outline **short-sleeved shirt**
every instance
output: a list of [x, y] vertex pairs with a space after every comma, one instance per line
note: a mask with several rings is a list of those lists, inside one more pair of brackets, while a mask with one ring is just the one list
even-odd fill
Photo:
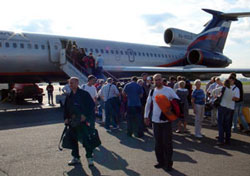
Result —
[[204, 105], [205, 103], [205, 94], [203, 90], [201, 89], [195, 89], [192, 93], [192, 98], [194, 98], [194, 104]]
[[143, 94], [143, 90], [142, 87], [135, 82], [131, 82], [131, 83], [126, 84], [123, 91], [127, 94], [128, 100], [128, 106], [141, 106], [140, 94], [141, 95]]
[[112, 84], [108, 83], [109, 84], [104, 85], [101, 89], [100, 95], [104, 97], [104, 99], [105, 103], [108, 99], [114, 98], [112, 97], [117, 97], [119, 94], [119, 92], [116, 86]]
[[96, 97], [97, 99], [97, 92], [96, 87], [92, 85], [93, 86], [89, 86], [88, 84], [83, 84], [81, 87], [81, 89], [87, 91], [91, 96], [94, 101], [95, 99]]

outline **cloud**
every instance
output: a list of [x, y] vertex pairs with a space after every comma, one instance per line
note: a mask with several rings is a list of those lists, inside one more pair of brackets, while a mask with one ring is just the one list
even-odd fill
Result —
[[41, 33], [52, 33], [52, 29], [53, 23], [51, 20], [41, 19], [34, 19], [25, 23], [22, 22], [21, 24], [18, 24], [14, 27], [17, 29], [23, 31], [29, 31]]
[[154, 14], [142, 15], [143, 20], [145, 21], [148, 26], [154, 26], [167, 21], [168, 20], [174, 18], [175, 16], [169, 13], [165, 13], [161, 14]]

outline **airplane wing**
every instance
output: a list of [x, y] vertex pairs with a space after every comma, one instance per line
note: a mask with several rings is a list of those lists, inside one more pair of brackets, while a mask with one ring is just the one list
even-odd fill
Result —
[[128, 66], [104, 66], [104, 70], [107, 70], [108, 72], [117, 73], [123, 73], [128, 72], [136, 74], [144, 72], [153, 74], [156, 73], [160, 73], [168, 75], [172, 74], [175, 75], [188, 75], [197, 78], [206, 78], [206, 76], [211, 77], [211, 75], [215, 75], [226, 74], [233, 72], [241, 74], [247, 77], [250, 77], [250, 69], [248, 68], [209, 68], [204, 66], [191, 65], [187, 65], [189, 66], [181, 67], [148, 67]]

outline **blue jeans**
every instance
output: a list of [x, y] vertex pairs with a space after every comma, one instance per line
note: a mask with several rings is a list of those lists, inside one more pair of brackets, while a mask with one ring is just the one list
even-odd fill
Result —
[[117, 126], [115, 121], [116, 113], [115, 107], [113, 107], [112, 102], [112, 101], [110, 98], [109, 100], [105, 102], [105, 114], [106, 118], [105, 123], [105, 127], [106, 129], [110, 129], [111, 120], [112, 122], [113, 127], [115, 127], [116, 129]]
[[231, 129], [232, 115], [233, 110], [230, 109], [225, 107], [219, 106], [218, 109], [218, 124], [219, 136], [219, 140], [218, 138], [219, 142], [225, 143], [223, 142], [227, 141], [225, 142], [230, 142], [231, 133]]
[[237, 129], [238, 117], [240, 117], [241, 124], [242, 124], [245, 130], [249, 129], [249, 127], [245, 119], [245, 117], [244, 117], [242, 112], [243, 102], [237, 102], [239, 103], [235, 103], [235, 108], [233, 118], [233, 129]]

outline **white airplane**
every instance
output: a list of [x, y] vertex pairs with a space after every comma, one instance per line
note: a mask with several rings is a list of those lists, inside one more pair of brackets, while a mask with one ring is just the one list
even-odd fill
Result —
[[125, 77], [138, 74], [145, 72], [152, 74], [157, 72], [167, 75], [181, 75], [189, 77], [197, 77], [209, 79], [213, 75], [232, 72], [241, 73], [246, 76], [250, 76], [250, 69], [235, 69], [225, 68], [233, 62], [223, 54], [224, 47], [229, 30], [231, 22], [238, 20], [239, 17], [245, 17], [250, 16], [250, 12], [240, 13], [224, 13], [217, 11], [206, 9], [203, 10], [213, 15], [212, 20], [207, 23], [204, 30], [201, 33], [197, 34], [174, 28], [170, 28], [165, 31], [164, 36], [165, 42], [171, 46], [157, 46], [127, 43], [71, 37], [48, 35], [24, 33], [17, 33], [5, 31], [0, 31], [0, 83], [35, 82], [59, 82], [64, 81], [70, 76], [80, 76], [85, 82], [87, 77], [74, 67], [65, 57], [65, 47], [69, 41], [76, 41], [79, 48], [84, 48], [87, 54], [91, 52], [95, 55], [101, 54], [104, 60], [104, 70], [118, 77]]

